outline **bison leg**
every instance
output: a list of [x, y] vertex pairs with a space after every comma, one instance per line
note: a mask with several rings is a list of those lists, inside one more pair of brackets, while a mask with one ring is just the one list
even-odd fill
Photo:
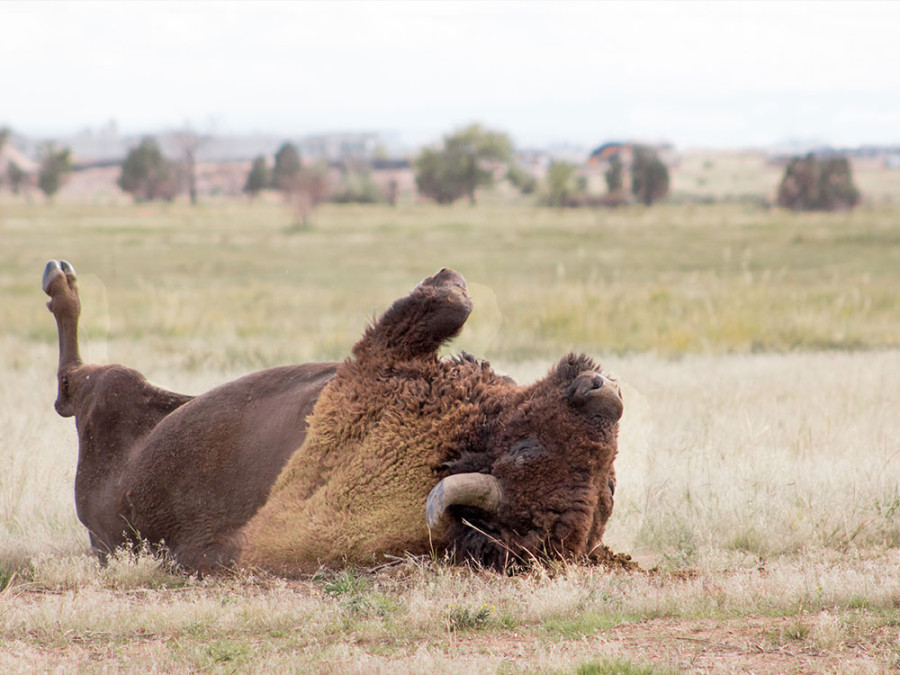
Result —
[[58, 394], [55, 406], [60, 416], [69, 417], [75, 414], [75, 410], [68, 392], [67, 380], [72, 373], [82, 366], [78, 343], [78, 321], [81, 309], [77, 286], [77, 277], [73, 266], [65, 261], [49, 261], [46, 266], [43, 275], [42, 284], [44, 292], [51, 297], [47, 305], [57, 322], [59, 341]]
[[453, 270], [445, 268], [436, 274], [423, 280], [409, 295], [396, 301], [374, 325], [369, 328], [353, 350], [354, 355], [362, 359], [370, 355], [379, 359], [392, 356], [401, 360], [434, 354], [442, 344], [456, 336], [462, 328], [472, 309], [472, 304], [468, 294], [465, 279]]
[[128, 464], [143, 440], [165, 416], [193, 398], [154, 387], [137, 371], [118, 365], [83, 364], [79, 351], [77, 331], [80, 307], [75, 269], [68, 262], [50, 261], [45, 268], [42, 285], [49, 298], [48, 307], [56, 319], [59, 335], [58, 394], [55, 406], [61, 417], [76, 417], [79, 440], [79, 453], [75, 484], [76, 506], [79, 518], [89, 531], [92, 546], [101, 558], [132, 537], [133, 529], [129, 524], [134, 518], [121, 491], [121, 482], [127, 474]]

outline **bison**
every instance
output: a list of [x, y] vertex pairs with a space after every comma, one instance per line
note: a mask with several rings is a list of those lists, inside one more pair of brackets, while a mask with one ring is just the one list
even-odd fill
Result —
[[619, 386], [588, 356], [569, 354], [536, 383], [522, 387], [470, 355], [440, 360], [437, 349], [459, 333], [472, 308], [463, 276], [448, 268], [426, 279], [369, 326], [346, 361], [286, 366], [257, 372], [193, 397], [155, 388], [137, 371], [118, 365], [83, 364], [76, 339], [80, 308], [75, 269], [66, 261], [50, 261], [42, 280], [59, 331], [58, 414], [75, 417], [80, 446], [75, 487], [76, 510], [101, 561], [118, 547], [147, 542], [155, 550], [163, 544], [177, 562], [189, 571], [208, 573], [237, 565], [292, 576], [329, 566], [372, 564], [388, 555], [440, 553], [499, 569], [548, 558], [610, 560], [601, 538], [613, 507], [618, 423], [624, 409]]

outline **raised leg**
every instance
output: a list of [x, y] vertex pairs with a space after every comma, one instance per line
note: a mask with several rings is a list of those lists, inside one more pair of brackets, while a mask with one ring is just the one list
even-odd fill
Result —
[[472, 309], [472, 303], [467, 291], [465, 279], [452, 269], [445, 268], [436, 274], [423, 280], [409, 295], [396, 301], [375, 324], [368, 328], [363, 337], [354, 347], [353, 352], [358, 359], [368, 358], [406, 360], [422, 356], [434, 355], [440, 346], [457, 335], [461, 330]]
[[127, 412], [129, 418], [124, 426], [145, 430], [167, 414], [192, 398], [153, 387], [139, 372], [117, 365], [85, 365], [80, 356], [78, 342], [78, 321], [81, 307], [78, 294], [77, 279], [74, 267], [66, 261], [50, 261], [45, 268], [42, 285], [50, 300], [47, 305], [57, 322], [59, 337], [58, 395], [55, 407], [58, 413], [65, 417], [91, 412], [95, 417], [104, 409], [117, 407]]
[[69, 417], [75, 414], [75, 409], [68, 391], [68, 377], [82, 365], [78, 343], [78, 321], [81, 309], [77, 286], [77, 277], [74, 267], [66, 261], [49, 261], [46, 266], [43, 274], [42, 285], [44, 292], [51, 297], [47, 305], [57, 322], [59, 338], [58, 395], [55, 407], [60, 416]]

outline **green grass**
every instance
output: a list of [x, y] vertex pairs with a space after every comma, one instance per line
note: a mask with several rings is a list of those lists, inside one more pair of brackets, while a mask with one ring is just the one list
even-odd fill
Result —
[[556, 617], [549, 617], [542, 622], [542, 627], [551, 637], [566, 640], [576, 640], [591, 636], [603, 630], [609, 630], [623, 623], [623, 619], [613, 614], [592, 612], [574, 613]]
[[576, 675], [653, 675], [661, 671], [651, 667], [647, 667], [635, 665], [629, 660], [609, 659], [600, 659], [590, 661], [580, 665], [575, 671]]
[[900, 229], [894, 208], [882, 207], [837, 214], [795, 214], [737, 204], [562, 212], [525, 207], [322, 207], [310, 231], [289, 232], [290, 214], [279, 204], [97, 206], [0, 204], [1, 330], [39, 342], [51, 341], [56, 327], [40, 310], [39, 274], [47, 258], [67, 258], [80, 270], [85, 298], [84, 336], [108, 341], [114, 358], [120, 345], [141, 340], [184, 368], [257, 367], [295, 361], [339, 358], [346, 354], [368, 319], [425, 276], [446, 265], [460, 270], [472, 284], [476, 308], [460, 343], [487, 357], [516, 361], [550, 358], [567, 349], [616, 354], [653, 351], [667, 356], [809, 349], [867, 349], [900, 346]]

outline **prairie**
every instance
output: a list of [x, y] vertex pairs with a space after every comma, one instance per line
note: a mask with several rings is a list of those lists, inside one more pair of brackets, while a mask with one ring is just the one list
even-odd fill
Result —
[[[4, 672], [51, 671], [581, 672], [886, 671], [900, 667], [900, 234], [897, 207], [883, 202], [841, 214], [792, 214], [748, 202], [564, 212], [520, 206], [323, 207], [309, 229], [298, 229], [280, 203], [215, 202], [203, 205], [35, 205], [0, 200], [0, 462], [0, 667]], [[476, 306], [469, 323], [449, 351], [468, 350], [522, 381], [535, 379], [566, 351], [587, 351], [624, 381], [626, 410], [621, 429], [617, 499], [606, 542], [616, 551], [629, 552], [651, 573], [626, 574], [576, 565], [559, 565], [511, 578], [423, 559], [394, 560], [377, 570], [325, 570], [309, 579], [289, 581], [243, 572], [217, 579], [187, 579], [151, 557], [122, 558], [101, 569], [88, 552], [87, 534], [75, 517], [72, 490], [77, 449], [73, 422], [54, 415], [56, 335], [38, 283], [49, 258], [68, 258], [80, 272], [83, 354], [92, 361], [118, 361], [141, 370], [155, 384], [194, 394], [251, 370], [290, 362], [343, 358], [369, 319], [427, 275], [446, 265], [466, 274]]]

